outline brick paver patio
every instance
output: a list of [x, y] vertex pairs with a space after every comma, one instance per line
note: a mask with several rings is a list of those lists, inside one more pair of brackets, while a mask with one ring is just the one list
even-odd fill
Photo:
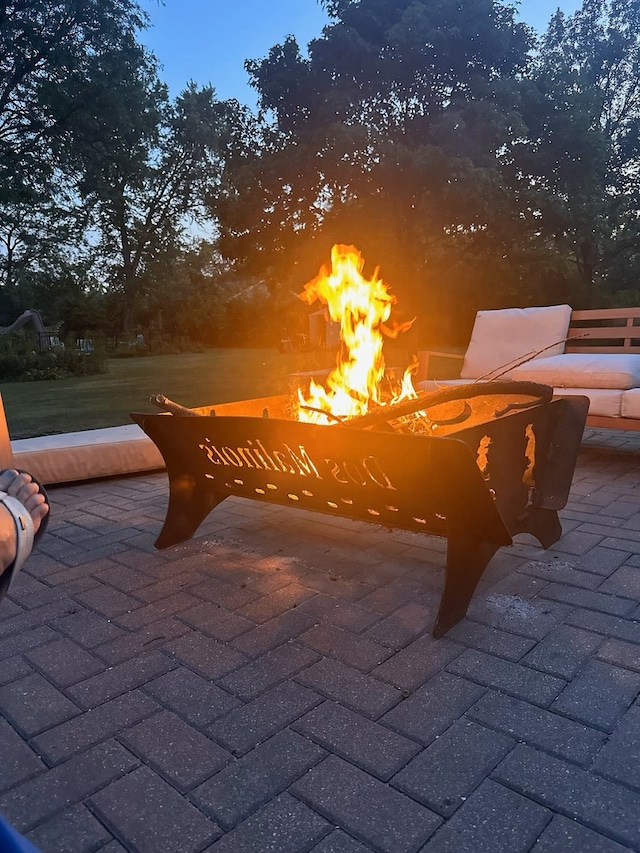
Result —
[[640, 848], [640, 435], [588, 431], [563, 519], [564, 537], [548, 552], [525, 539], [495, 555], [467, 618], [440, 641], [430, 635], [443, 581], [444, 541], [230, 498], [213, 512], [194, 541], [159, 553], [152, 548], [166, 508], [166, 476], [160, 474], [53, 489], [50, 531], [0, 607], [0, 810], [45, 853], [202, 853], [484, 853], [619, 853]]

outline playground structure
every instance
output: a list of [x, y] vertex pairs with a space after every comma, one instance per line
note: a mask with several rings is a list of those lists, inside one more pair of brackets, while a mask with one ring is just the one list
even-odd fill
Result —
[[37, 309], [26, 309], [11, 325], [4, 327], [0, 326], [0, 335], [4, 335], [17, 331], [30, 324], [33, 328], [37, 343], [38, 349], [41, 351], [49, 350], [53, 345], [60, 345], [57, 336], [47, 331], [40, 313]]

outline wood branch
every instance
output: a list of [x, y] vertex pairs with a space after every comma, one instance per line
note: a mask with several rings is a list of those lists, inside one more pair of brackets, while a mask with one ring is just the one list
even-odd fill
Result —
[[366, 429], [413, 414], [445, 402], [467, 399], [480, 396], [503, 394], [530, 396], [535, 399], [531, 402], [540, 403], [550, 402], [554, 390], [549, 386], [531, 382], [501, 381], [490, 381], [474, 383], [462, 386], [447, 387], [431, 393], [421, 392], [417, 397], [381, 407], [372, 412], [346, 420], [343, 425], [349, 428]]
[[164, 411], [173, 415], [189, 417], [202, 417], [202, 415], [194, 410], [183, 406], [171, 400], [162, 394], [158, 394], [150, 396], [150, 401], [151, 403]]

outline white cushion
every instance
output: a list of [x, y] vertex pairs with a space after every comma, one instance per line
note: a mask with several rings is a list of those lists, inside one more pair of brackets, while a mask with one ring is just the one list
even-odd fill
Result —
[[582, 388], [558, 388], [554, 389], [557, 396], [584, 396], [589, 398], [590, 403], [588, 414], [591, 415], [606, 417], [621, 417], [623, 395], [630, 392], [625, 392], [621, 390], [585, 388]]
[[136, 423], [123, 426], [17, 440], [12, 442], [15, 466], [28, 471], [46, 485], [120, 475], [164, 468], [164, 460], [154, 443]]
[[623, 395], [621, 413], [623, 418], [624, 417], [640, 419], [640, 388], [636, 388], [625, 391]]
[[543, 358], [535, 359], [516, 368], [509, 373], [509, 377], [521, 381], [539, 382], [556, 387], [616, 389], [629, 389], [640, 385], [640, 354], [606, 354], [570, 353]]
[[572, 311], [569, 305], [503, 309], [477, 312], [470, 342], [466, 352], [460, 378], [473, 379], [484, 377], [526, 356], [539, 352], [541, 357], [563, 353]]

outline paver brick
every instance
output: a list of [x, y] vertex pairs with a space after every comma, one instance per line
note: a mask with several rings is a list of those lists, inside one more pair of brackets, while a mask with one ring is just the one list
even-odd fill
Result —
[[426, 635], [419, 638], [391, 656], [383, 663], [371, 671], [374, 676], [393, 685], [402, 690], [414, 690], [460, 655], [464, 647], [446, 638], [436, 640], [432, 635]]
[[94, 577], [99, 581], [114, 587], [123, 592], [134, 592], [138, 589], [153, 584], [154, 580], [153, 576], [145, 573], [131, 566], [125, 567], [115, 563], [102, 572], [94, 573]]
[[22, 654], [29, 650], [52, 641], [59, 638], [58, 634], [48, 626], [41, 625], [21, 633], [7, 637], [0, 641], [0, 661], [18, 654]]
[[553, 813], [536, 803], [487, 779], [446, 824], [438, 831], [420, 853], [461, 853], [465, 851], [476, 853], [526, 853], [549, 821]]
[[576, 674], [603, 643], [603, 638], [599, 635], [566, 625], [561, 625], [553, 630], [537, 644], [535, 648], [520, 661], [526, 665], [547, 673], [569, 680]]
[[535, 646], [535, 640], [474, 622], [469, 619], [465, 619], [446, 633], [448, 638], [471, 648], [514, 661], [518, 661]]
[[217, 741], [236, 754], [241, 755], [265, 740], [319, 703], [322, 699], [318, 694], [294, 682], [283, 682], [246, 705], [235, 710], [215, 722], [208, 730]]
[[600, 592], [634, 599], [640, 602], [640, 568], [629, 565], [624, 565], [619, 568], [604, 581], [599, 588]]
[[98, 816], [123, 843], [126, 848], [141, 853], [197, 853], [221, 835], [221, 829], [184, 799], [177, 791], [146, 767], [141, 767], [106, 786], [91, 797], [91, 803]]
[[168, 708], [181, 716], [188, 722], [198, 727], [203, 728], [243, 703], [222, 689], [215, 684], [185, 667], [180, 666], [145, 684], [143, 689]]
[[229, 646], [196, 632], [191, 632], [186, 635], [170, 642], [165, 645], [165, 651], [171, 655], [178, 661], [191, 668], [196, 672], [206, 678], [217, 679], [247, 662], [247, 657]]
[[575, 530], [563, 536], [561, 540], [554, 545], [552, 549], [573, 555], [579, 556], [586, 553], [592, 548], [596, 546], [602, 542], [603, 536], [601, 535], [583, 532]]
[[293, 728], [338, 755], [386, 782], [420, 750], [419, 745], [379, 724], [336, 703], [328, 701], [322, 704], [293, 724]]
[[553, 676], [538, 672], [526, 666], [482, 653], [468, 650], [447, 666], [447, 671], [468, 678], [486, 686], [496, 688], [516, 697], [544, 706], [548, 705], [559, 693], [566, 686], [566, 682]]
[[555, 815], [532, 849], [531, 853], [630, 853], [631, 848], [622, 845], [576, 822], [560, 815]]
[[449, 817], [463, 802], [515, 745], [515, 741], [503, 734], [491, 731], [471, 721], [462, 719], [457, 721], [392, 779], [392, 785], [445, 817]]
[[640, 621], [629, 619], [620, 618], [606, 614], [591, 612], [587, 610], [577, 610], [567, 618], [567, 623], [581, 628], [638, 644], [640, 644]]
[[76, 684], [67, 689], [67, 693], [81, 708], [88, 709], [125, 693], [140, 686], [173, 668], [175, 664], [165, 655], [157, 651], [153, 651], [110, 668], [104, 672]]
[[640, 690], [640, 673], [616, 667], [601, 661], [591, 661], [563, 691], [553, 703], [552, 708], [584, 723], [610, 731], [635, 698]]
[[435, 619], [436, 609], [433, 603], [429, 607], [413, 602], [408, 602], [365, 632], [364, 636], [375, 642], [396, 650], [401, 649], [427, 630], [432, 628]]
[[314, 626], [317, 620], [310, 614], [305, 612], [301, 608], [286, 612], [250, 630], [230, 642], [233, 646], [248, 656], [256, 656], [279, 646], [288, 641], [296, 638]]
[[551, 561], [539, 560], [531, 560], [520, 569], [523, 573], [532, 575], [547, 581], [590, 590], [594, 590], [602, 583], [602, 579], [597, 574], [581, 571], [571, 563], [556, 559]]
[[567, 817], [577, 820], [600, 833], [632, 848], [640, 846], [640, 795], [617, 784], [596, 776], [571, 764], [526, 746], [517, 746], [494, 771], [493, 777], [526, 796]]
[[381, 718], [381, 722], [399, 732], [426, 745], [444, 731], [485, 693], [485, 689], [470, 681], [442, 672], [430, 679], [425, 686], [403, 701]]
[[150, 623], [139, 629], [126, 634], [95, 648], [92, 652], [108, 664], [115, 665], [123, 662], [142, 653], [161, 648], [170, 641], [182, 636], [189, 631], [188, 627], [177, 620], [172, 618], [166, 618], [156, 622]]
[[209, 602], [199, 604], [180, 613], [179, 618], [186, 624], [215, 639], [226, 642], [250, 630], [255, 627], [255, 623], [234, 612], [227, 610], [220, 606]]
[[440, 818], [431, 811], [383, 783], [335, 756], [330, 756], [291, 787], [293, 793], [333, 823], [384, 853], [416, 853], [441, 822]]
[[240, 579], [235, 583], [229, 583], [213, 577], [209, 577], [201, 583], [190, 588], [190, 593], [195, 597], [221, 606], [229, 610], [234, 610], [248, 605], [255, 601], [261, 601], [262, 597], [257, 593], [241, 585]]
[[336, 829], [327, 836], [318, 844], [313, 847], [310, 853], [372, 853], [373, 848], [364, 845], [354, 839], [339, 829]]
[[52, 765], [65, 761], [84, 750], [112, 737], [127, 727], [135, 724], [158, 711], [160, 707], [154, 700], [140, 692], [135, 690], [111, 700], [52, 728], [35, 737], [32, 742], [38, 751]]
[[33, 669], [22, 656], [17, 655], [13, 657], [5, 659], [0, 667], [0, 686], [7, 684], [13, 681], [33, 673]]
[[318, 660], [320, 656], [311, 650], [292, 643], [288, 643], [269, 652], [221, 679], [219, 683], [221, 687], [233, 693], [245, 701], [249, 701], [289, 677], [294, 675]]
[[[9, 638], [13, 635], [18, 635], [33, 628], [52, 622], [57, 618], [65, 616], [72, 612], [76, 605], [66, 596], [66, 592], [60, 591], [56, 593], [58, 599], [54, 601], [26, 611], [19, 608], [17, 613], [11, 616], [6, 613], [7, 609], [3, 600], [3, 617], [0, 621], [0, 639]], [[9, 606], [12, 602], [7, 599]]]
[[602, 732], [579, 723], [553, 712], [504, 694], [489, 691], [467, 712], [468, 716], [488, 727], [497, 729], [519, 740], [585, 767], [589, 765], [606, 739], [606, 735]]
[[531, 600], [525, 600], [517, 596], [513, 597], [499, 598], [490, 594], [486, 601], [499, 605], [501, 613], [495, 625], [503, 630], [534, 639], [539, 640], [546, 636], [555, 626], [562, 623], [573, 610], [571, 606], [548, 600], [535, 598]]
[[55, 625], [56, 629], [86, 648], [90, 649], [124, 634], [123, 630], [112, 621], [103, 616], [85, 608], [78, 608], [77, 612], [63, 618], [56, 620]]
[[107, 617], [112, 618], [136, 609], [141, 606], [141, 601], [137, 598], [131, 596], [105, 584], [100, 584], [99, 586], [93, 587], [85, 592], [77, 595], [78, 599], [86, 606]]
[[170, 576], [158, 581], [152, 579], [151, 583], [137, 590], [136, 595], [141, 601], [149, 604], [160, 601], [169, 597], [177, 598], [179, 594], [193, 586], [201, 580], [201, 576], [192, 570], [183, 565], [184, 571], [179, 572], [176, 563], [173, 564], [174, 570]]
[[633, 787], [640, 792], [640, 706], [635, 705], [630, 707], [622, 718], [596, 758], [591, 768], [593, 772], [601, 774], [611, 779]]
[[346, 665], [364, 672], [369, 672], [372, 668], [386, 659], [391, 653], [389, 649], [374, 642], [361, 635], [355, 635], [331, 625], [317, 625], [299, 637], [299, 641], [318, 652], [337, 659]]
[[609, 663], [636, 671], [640, 673], [640, 646], [617, 639], [610, 639], [603, 643], [596, 656], [598, 660], [603, 660]]
[[105, 828], [89, 811], [84, 805], [78, 804], [51, 818], [27, 834], [28, 840], [42, 851], [73, 851], [73, 853], [93, 853], [99, 849], [103, 852], [105, 844], [112, 840], [112, 836]]
[[257, 853], [298, 853], [306, 853], [312, 844], [327, 834], [331, 829], [331, 825], [317, 814], [302, 803], [287, 794], [283, 794], [272, 801], [211, 847], [207, 853]]
[[82, 801], [93, 793], [134, 768], [139, 764], [138, 760], [120, 745], [112, 742], [107, 742], [79, 755], [12, 789], [0, 797], [0, 811], [8, 821], [14, 825], [18, 831], [25, 832], [69, 807]]
[[630, 614], [634, 608], [634, 602], [629, 599], [594, 591], [589, 591], [566, 585], [550, 583], [538, 595], [543, 598], [561, 602], [582, 608], [589, 609], [612, 615], [623, 616]]
[[580, 566], [581, 570], [598, 574], [607, 578], [612, 573], [630, 557], [629, 552], [609, 548], [595, 547], [580, 558]]
[[299, 605], [301, 610], [319, 620], [326, 621], [335, 626], [356, 633], [361, 633], [379, 620], [380, 616], [362, 607], [356, 603], [345, 601], [330, 595], [319, 594]]
[[186, 792], [214, 774], [229, 762], [231, 755], [200, 732], [169, 711], [162, 711], [119, 734], [120, 741], [180, 791]]
[[83, 680], [104, 670], [104, 664], [92, 654], [85, 650], [69, 639], [63, 638], [46, 645], [37, 647], [26, 654], [26, 658], [44, 675], [57, 686], [63, 688]]
[[358, 603], [362, 607], [384, 616], [388, 615], [397, 609], [401, 606], [414, 599], [416, 595], [416, 586], [400, 582], [395, 584], [391, 584], [375, 589], [360, 599]]
[[331, 659], [323, 659], [297, 675], [296, 681], [342, 704], [371, 718], [375, 719], [398, 703], [402, 698], [400, 692], [391, 686]]
[[303, 737], [288, 729], [284, 729], [254, 749], [219, 772], [192, 792], [191, 800], [210, 815], [226, 830], [230, 830], [271, 799], [283, 791], [293, 782], [326, 756], [325, 750]]
[[80, 713], [80, 708], [39, 674], [34, 673], [0, 688], [0, 712], [28, 738], [43, 730], [50, 728]]
[[286, 586], [247, 604], [240, 608], [240, 614], [256, 622], [266, 622], [294, 607], [317, 593], [313, 590], [295, 583]]
[[7, 721], [0, 718], [0, 754], [2, 763], [0, 773], [0, 791], [6, 790], [47, 768], [41, 760], [10, 725]]
[[125, 612], [114, 618], [115, 623], [129, 630], [134, 630], [184, 612], [191, 608], [198, 603], [198, 599], [187, 593], [181, 593], [168, 598], [150, 604], [138, 606], [137, 609]]

